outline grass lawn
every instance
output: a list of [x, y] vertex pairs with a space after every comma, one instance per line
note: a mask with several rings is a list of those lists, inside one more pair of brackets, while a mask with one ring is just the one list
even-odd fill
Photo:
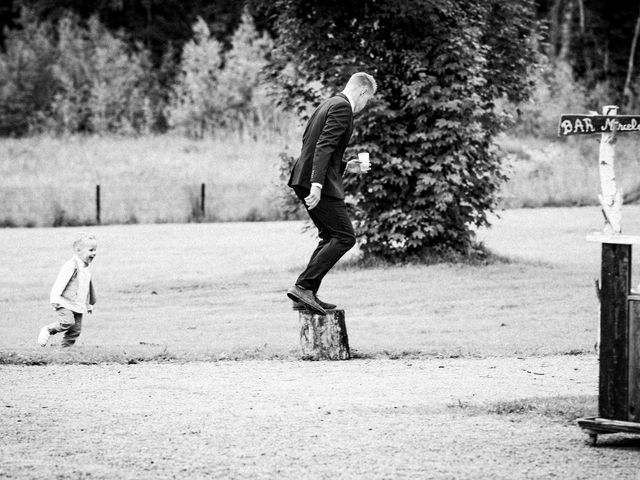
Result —
[[[47, 294], [61, 264], [72, 254], [69, 243], [76, 228], [0, 229], [2, 249], [0, 253], [0, 361], [13, 363], [32, 362], [77, 362], [254, 358], [296, 358], [298, 354], [298, 321], [284, 292], [293, 282], [316, 244], [313, 234], [301, 232], [301, 222], [266, 222], [103, 226], [93, 228], [99, 239], [98, 256], [92, 268], [98, 295], [95, 318], [87, 317], [77, 346], [70, 351], [58, 352], [56, 336], [50, 349], [36, 346], [38, 328], [53, 320]], [[326, 279], [319, 295], [345, 309], [351, 348], [360, 357], [503, 356], [592, 353], [597, 330], [598, 306], [592, 281], [599, 276], [599, 245], [585, 242], [585, 233], [601, 227], [601, 215], [596, 207], [505, 211], [492, 229], [478, 233], [490, 248], [511, 260], [483, 266], [443, 264], [424, 266], [410, 265], [392, 268], [336, 268]], [[623, 218], [626, 233], [640, 230], [640, 207], [625, 207]]]
[[[592, 353], [598, 310], [592, 280], [599, 275], [599, 245], [585, 242], [585, 233], [600, 227], [601, 215], [595, 207], [506, 211], [491, 230], [478, 232], [490, 248], [511, 260], [480, 266], [449, 264], [361, 269], [346, 263], [328, 276], [320, 295], [345, 307], [351, 345], [360, 359], [344, 362], [298, 362], [298, 322], [284, 294], [316, 243], [309, 233], [301, 234], [301, 222], [135, 225], [98, 227], [99, 254], [93, 267], [99, 300], [95, 319], [89, 318], [77, 346], [66, 351], [35, 346], [38, 328], [52, 317], [47, 307], [47, 293], [61, 263], [70, 255], [69, 240], [75, 229], [0, 229], [0, 309], [0, 363], [53, 364], [40, 366], [0, 365], [3, 414], [0, 419], [0, 471], [12, 478], [425, 478], [637, 478], [638, 439], [622, 434], [607, 436], [598, 450], [586, 445], [586, 435], [574, 423], [575, 418], [597, 412], [597, 357]], [[626, 234], [640, 231], [640, 207], [626, 207], [623, 220]], [[248, 361], [187, 362], [187, 360], [239, 359]]]

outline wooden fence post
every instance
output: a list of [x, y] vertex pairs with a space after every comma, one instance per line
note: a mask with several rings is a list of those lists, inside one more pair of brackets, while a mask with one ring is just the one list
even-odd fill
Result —
[[101, 200], [100, 196], [101, 192], [100, 184], [96, 185], [96, 222], [99, 226], [101, 223]]
[[201, 186], [200, 205], [200, 209], [202, 217], [204, 218], [205, 214], [205, 183], [202, 183]]

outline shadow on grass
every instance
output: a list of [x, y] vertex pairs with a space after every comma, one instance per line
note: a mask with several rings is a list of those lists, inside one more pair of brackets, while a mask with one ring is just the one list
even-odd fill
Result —
[[[341, 260], [333, 267], [331, 271], [342, 271], [386, 269], [390, 269], [399, 267], [416, 266], [452, 265], [460, 266], [481, 267], [495, 265], [524, 265], [536, 267], [555, 268], [552, 263], [542, 260], [516, 258], [498, 254], [480, 243], [474, 254], [468, 255], [461, 254], [435, 255], [409, 258], [396, 262], [380, 258], [365, 257], [361, 252], [357, 252], [349, 257]], [[305, 267], [301, 264], [296, 266], [288, 267], [287, 272], [298, 273]]]
[[454, 359], [459, 358], [476, 359], [487, 358], [484, 356], [470, 353], [457, 349], [450, 351], [422, 350], [406, 350], [392, 350], [370, 351], [361, 352], [356, 350], [351, 350], [352, 358], [355, 359], [374, 360], [378, 359], [387, 360], [408, 360], [431, 359]]
[[[598, 410], [598, 395], [577, 395], [575, 396], [559, 396], [547, 398], [532, 398], [509, 401], [501, 401], [484, 405], [467, 405], [461, 402], [457, 405], [448, 405], [453, 409], [460, 409], [473, 415], [491, 415], [506, 416], [524, 421], [534, 418], [542, 418], [553, 421], [577, 426], [577, 419], [583, 417], [596, 417]], [[619, 450], [638, 451], [640, 447], [640, 438], [637, 434], [623, 433], [609, 433], [598, 435], [597, 446]], [[591, 446], [591, 441], [587, 440], [585, 431], [585, 441]]]
[[627, 434], [618, 433], [614, 434], [598, 435], [597, 446], [609, 449], [624, 451], [633, 451], [637, 452], [640, 448], [640, 437], [632, 434]]
[[48, 348], [35, 352], [0, 352], [0, 365], [22, 365], [27, 366], [60, 365], [134, 364], [143, 363], [177, 363], [200, 362], [237, 361], [260, 360], [297, 360], [299, 356], [298, 352], [281, 352], [271, 351], [265, 347], [260, 347], [230, 352], [179, 352], [171, 351], [166, 345], [150, 344], [140, 344], [140, 345], [104, 348], [100, 347], [58, 348]]
[[83, 348], [65, 349], [52, 348], [37, 352], [0, 352], [0, 365], [23, 365], [27, 366], [56, 365], [93, 365], [109, 363], [122, 364], [134, 364], [142, 362], [179, 362], [179, 357], [171, 353], [166, 348], [140, 349], [131, 350], [125, 349], [120, 351], [112, 349], [102, 350]]
[[[156, 363], [220, 362], [225, 361], [318, 361], [303, 358], [301, 351], [297, 348], [288, 350], [274, 350], [267, 345], [257, 346], [253, 348], [223, 352], [202, 351], [190, 352], [169, 349], [168, 345], [141, 343], [137, 345], [128, 345], [104, 347], [93, 347], [83, 346], [64, 349], [56, 346], [35, 350], [0, 352], [0, 365], [21, 365], [26, 366], [65, 365], [134, 364], [147, 362]], [[450, 351], [422, 350], [396, 350], [362, 351], [351, 349], [351, 360], [410, 360], [465, 359], [482, 359], [488, 356], [456, 349]], [[572, 356], [592, 353], [572, 350], [572, 351], [559, 354]]]
[[488, 414], [504, 416], [516, 416], [528, 417], [535, 416], [570, 423], [581, 417], [597, 415], [597, 406], [598, 400], [596, 395], [577, 395], [575, 396], [559, 396], [544, 398], [528, 398], [509, 401], [502, 401], [485, 404], [476, 404], [464, 402], [447, 405], [451, 409], [456, 409], [471, 415], [484, 415]]
[[426, 255], [418, 257], [410, 257], [400, 262], [394, 262], [386, 259], [365, 257], [360, 253], [348, 259], [340, 261], [334, 268], [334, 270], [382, 269], [403, 266], [425, 266], [443, 264], [465, 265], [475, 267], [494, 265], [523, 264], [537, 266], [549, 266], [549, 263], [543, 261], [514, 258], [499, 254], [494, 252], [483, 244], [477, 244], [470, 254], [456, 253], [452, 253], [445, 255]]

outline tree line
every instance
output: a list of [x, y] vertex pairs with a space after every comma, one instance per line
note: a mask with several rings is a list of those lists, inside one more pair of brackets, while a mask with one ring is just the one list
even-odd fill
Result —
[[[636, 3], [613, 0], [604, 6], [596, 0], [482, 0], [400, 0], [396, 1], [294, 0], [202, 1], [119, 0], [14, 0], [10, 16], [1, 11], [7, 28], [0, 63], [0, 133], [18, 135], [31, 131], [57, 129], [67, 132], [144, 132], [174, 128], [196, 137], [245, 122], [261, 122], [272, 111], [263, 86], [275, 88], [282, 106], [302, 113], [343, 86], [351, 73], [366, 70], [376, 78], [380, 88], [375, 100], [358, 119], [349, 154], [366, 148], [375, 160], [372, 174], [349, 180], [349, 193], [362, 249], [367, 256], [394, 261], [484, 255], [474, 236], [475, 229], [488, 224], [487, 214], [495, 207], [500, 186], [506, 178], [493, 138], [507, 128], [519, 134], [554, 135], [560, 108], [595, 109], [604, 102], [632, 108], [640, 88], [635, 62], [640, 13]], [[293, 158], [282, 155], [285, 170]]]
[[272, 42], [266, 34], [257, 31], [253, 17], [244, 9], [230, 37], [220, 42], [204, 18], [198, 17], [190, 27], [192, 36], [176, 51], [169, 45], [158, 60], [142, 43], [134, 42], [121, 30], [109, 30], [96, 13], [85, 19], [68, 9], [54, 19], [40, 19], [34, 10], [22, 8], [15, 28], [5, 30], [4, 47], [0, 55], [0, 135], [21, 135], [38, 132], [143, 134], [174, 129], [195, 137], [200, 137], [219, 128], [241, 129], [256, 123], [268, 124], [274, 113], [266, 90], [260, 80]]
[[[101, 133], [105, 132], [140, 133], [178, 128], [196, 136], [220, 127], [246, 125], [248, 120], [268, 121], [270, 114], [265, 90], [246, 85], [240, 93], [230, 74], [233, 68], [236, 76], [257, 86], [257, 73], [270, 59], [270, 43], [276, 40], [279, 3], [260, 0], [161, 0], [99, 0], [92, 2], [81, 0], [11, 0], [0, 5], [0, 135], [21, 135], [37, 131]], [[561, 109], [596, 108], [603, 103], [617, 103], [625, 112], [637, 108], [640, 95], [640, 76], [637, 72], [637, 40], [640, 29], [640, 7], [631, 0], [615, 0], [605, 3], [595, 0], [539, 0], [532, 3], [538, 68], [528, 73], [538, 85], [534, 93], [535, 103], [517, 107], [522, 120], [517, 127], [521, 133], [545, 134]], [[216, 66], [206, 79], [207, 71], [196, 73], [198, 52], [206, 56]], [[426, 2], [417, 1], [416, 16]], [[238, 63], [251, 70], [240, 74]], [[236, 33], [243, 23], [243, 35], [240, 39]], [[248, 16], [251, 23], [252, 33], [246, 30]], [[239, 41], [249, 42], [240, 50]], [[242, 54], [251, 57], [241, 61]], [[202, 108], [198, 95], [206, 105]], [[206, 52], [209, 47], [218, 53]], [[192, 107], [200, 110], [187, 113]]]
[[[192, 27], [199, 16], [207, 23], [214, 37], [228, 48], [233, 33], [240, 22], [243, 10], [248, 8], [259, 30], [274, 34], [275, 2], [255, 0], [97, 0], [89, 2], [82, 0], [7, 0], [0, 5], [0, 45], [4, 46], [8, 29], [20, 28], [20, 10], [25, 7], [29, 8], [38, 19], [56, 21], [71, 12], [86, 20], [95, 15], [108, 30], [124, 32], [126, 40], [131, 44], [143, 44], [149, 52], [156, 67], [169, 49], [175, 55], [192, 36]], [[640, 7], [634, 0], [535, 0], [534, 4], [535, 16], [541, 27], [541, 52], [553, 59], [562, 59], [570, 64], [577, 78], [584, 81], [587, 88], [591, 89], [605, 81], [612, 84], [614, 92], [627, 90], [627, 94], [636, 93], [637, 63], [638, 50], [632, 47], [637, 42]]]

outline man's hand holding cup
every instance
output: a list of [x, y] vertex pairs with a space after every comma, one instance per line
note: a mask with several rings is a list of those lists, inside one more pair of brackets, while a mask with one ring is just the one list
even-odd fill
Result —
[[370, 170], [370, 166], [369, 153], [367, 152], [362, 152], [358, 154], [358, 158], [354, 160], [349, 161], [347, 166], [349, 171], [353, 173], [365, 173]]

